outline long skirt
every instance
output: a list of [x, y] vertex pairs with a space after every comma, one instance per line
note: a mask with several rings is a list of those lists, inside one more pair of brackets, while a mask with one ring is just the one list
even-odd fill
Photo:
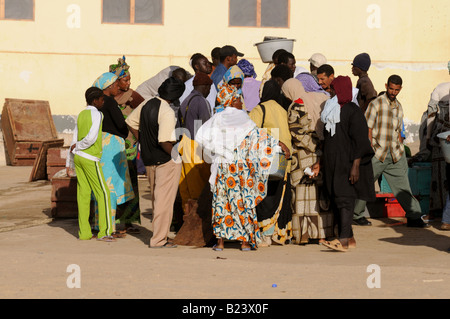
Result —
[[291, 197], [290, 175], [288, 173], [283, 180], [268, 180], [267, 194], [263, 201], [257, 205], [256, 209], [259, 226], [264, 236], [270, 236], [273, 241], [279, 244], [289, 243], [292, 237], [292, 220]]
[[216, 181], [212, 191], [213, 192], [212, 211], [212, 221], [213, 231], [216, 237], [230, 240], [247, 241], [254, 249], [261, 241], [261, 233], [258, 224], [256, 211], [256, 207], [265, 197], [267, 193], [267, 185], [269, 168], [274, 156], [273, 150], [277, 146], [278, 142], [271, 137], [263, 130], [254, 128], [235, 151], [233, 163], [220, 164], [217, 170]]
[[[108, 133], [102, 132], [102, 145], [103, 149], [100, 164], [104, 173], [106, 182], [110, 190], [112, 223], [114, 228], [113, 231], [115, 231], [116, 218], [115, 219], [116, 213], [117, 205], [121, 205], [135, 197], [130, 176], [127, 158], [125, 148], [125, 140], [118, 136]], [[95, 229], [98, 229], [98, 212], [97, 205], [95, 205]]]
[[140, 216], [140, 203], [138, 183], [138, 173], [137, 169], [136, 158], [133, 160], [128, 160], [129, 172], [134, 193], [134, 198], [124, 203], [117, 206], [116, 217], [116, 224], [130, 224], [136, 222], [140, 224], [141, 221]]
[[294, 205], [293, 224], [293, 230], [294, 242], [297, 244], [307, 244], [312, 240], [325, 239], [334, 235], [334, 230], [333, 226], [334, 220], [334, 214], [329, 208], [329, 204], [326, 199], [320, 197], [320, 188], [315, 184], [298, 184], [293, 190]]
[[182, 208], [186, 213], [186, 206], [189, 200], [198, 200], [205, 186], [208, 182], [210, 175], [210, 164], [205, 162], [201, 157], [202, 154], [201, 149], [197, 143], [193, 140], [184, 135], [180, 143], [178, 150], [182, 157], [182, 169], [179, 186], [179, 191], [182, 201]]
[[329, 209], [329, 204], [321, 191], [321, 180], [309, 181], [303, 170], [316, 162], [318, 158], [316, 154], [302, 149], [298, 149], [293, 153], [292, 170], [292, 174], [291, 179], [293, 186], [292, 190], [293, 214], [292, 218], [294, 243], [299, 244], [305, 244], [312, 240], [324, 239], [334, 235], [333, 226], [333, 214]]

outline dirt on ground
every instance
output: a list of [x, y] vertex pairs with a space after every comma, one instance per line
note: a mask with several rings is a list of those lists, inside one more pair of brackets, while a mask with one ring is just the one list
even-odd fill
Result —
[[152, 234], [151, 211], [147, 181], [140, 180], [142, 223], [134, 225], [140, 230], [140, 234], [130, 234], [114, 243], [101, 242], [96, 240], [82, 241], [77, 239], [78, 225], [76, 219], [53, 219], [50, 215], [51, 182], [47, 181], [28, 182], [30, 168], [2, 166], [0, 173], [0, 298], [77, 299], [177, 299], [189, 301], [195, 299], [323, 299], [327, 298], [360, 299], [448, 299], [450, 295], [450, 233], [439, 229], [440, 221], [435, 219], [427, 229], [407, 228], [403, 218], [371, 218], [372, 226], [353, 226], [358, 248], [345, 252], [335, 252], [317, 244], [301, 245], [272, 246], [248, 252], [240, 251], [237, 243], [227, 242], [224, 251], [218, 252], [206, 247], [149, 248], [149, 240]]

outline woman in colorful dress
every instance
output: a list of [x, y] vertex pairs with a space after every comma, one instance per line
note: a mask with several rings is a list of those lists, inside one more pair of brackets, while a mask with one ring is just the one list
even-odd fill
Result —
[[[301, 244], [323, 242], [326, 237], [333, 236], [333, 213], [329, 211], [325, 201], [320, 202], [322, 175], [311, 180], [304, 170], [316, 163], [322, 154], [323, 132], [323, 124], [320, 120], [320, 115], [328, 96], [322, 92], [316, 91], [306, 92], [304, 86], [309, 87], [311, 85], [304, 84], [295, 77], [284, 82], [282, 89], [284, 96], [293, 102], [288, 109], [288, 120], [292, 138], [293, 149], [291, 175], [291, 185], [293, 189], [293, 223], [294, 243]], [[305, 74], [303, 80], [308, 81], [306, 77], [309, 76], [311, 81], [315, 83], [314, 77]]]
[[[261, 240], [261, 236], [255, 208], [265, 198], [267, 191], [267, 184], [271, 163], [277, 150], [279, 142], [263, 130], [256, 127], [256, 125], [242, 109], [242, 101], [235, 91], [221, 92], [226, 106], [222, 112], [217, 113], [200, 127], [195, 138], [198, 144], [203, 148], [205, 156], [209, 157], [211, 164], [211, 176], [209, 181], [213, 195], [212, 206], [212, 221], [213, 231], [217, 239], [217, 243], [213, 249], [219, 251], [224, 249], [224, 240], [241, 240], [241, 250], [245, 251], [256, 249]], [[283, 150], [288, 151], [285, 145], [280, 143]]]
[[[139, 229], [131, 224], [136, 222], [140, 224], [140, 214], [137, 165], [138, 145], [137, 141], [133, 134], [130, 131], [125, 141], [125, 146], [129, 172], [135, 197], [131, 200], [123, 204], [117, 206], [116, 217], [116, 224], [125, 224], [125, 232], [130, 233], [139, 233]], [[122, 58], [118, 59], [118, 63], [110, 65], [109, 71], [113, 73], [118, 77], [119, 93], [114, 97], [125, 119], [127, 118], [130, 113], [144, 101], [144, 98], [136, 91], [130, 88], [131, 80], [131, 76], [129, 70], [129, 66], [126, 62], [125, 55]]]
[[223, 80], [219, 83], [216, 104], [214, 111], [216, 113], [223, 111], [227, 106], [231, 106], [232, 99], [228, 99], [228, 96], [234, 96], [233, 100], [236, 99], [240, 99], [242, 104], [241, 108], [246, 110], [244, 100], [242, 94], [242, 87], [244, 79], [244, 74], [242, 70], [236, 65], [230, 67], [224, 75]]
[[[92, 85], [103, 90], [104, 95], [104, 105], [101, 111], [104, 116], [102, 130], [102, 145], [103, 149], [100, 163], [101, 163], [106, 182], [110, 190], [112, 223], [113, 227], [113, 236], [117, 238], [123, 237], [126, 235], [116, 232], [115, 226], [116, 222], [115, 218], [117, 205], [122, 204], [134, 198], [134, 194], [130, 177], [125, 148], [125, 139], [128, 135], [128, 127], [125, 122], [123, 115], [114, 97], [119, 93], [118, 78], [114, 73], [106, 72], [99, 77]], [[95, 229], [98, 229], [98, 214], [96, 208], [95, 219]]]

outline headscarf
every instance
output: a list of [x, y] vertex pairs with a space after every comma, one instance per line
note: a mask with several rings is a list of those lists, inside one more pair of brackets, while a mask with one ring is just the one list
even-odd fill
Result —
[[211, 160], [211, 173], [209, 181], [211, 188], [214, 186], [219, 163], [231, 163], [234, 159], [234, 151], [242, 142], [252, 129], [256, 128], [256, 124], [251, 120], [246, 111], [240, 110], [233, 107], [227, 107], [221, 112], [215, 114], [199, 128], [195, 136], [195, 141], [203, 148], [205, 156]]
[[295, 78], [291, 78], [284, 82], [282, 89], [283, 94], [289, 99], [294, 102], [301, 98], [299, 102], [304, 104], [308, 118], [311, 120], [311, 129], [315, 130], [318, 135], [321, 140], [322, 138], [323, 125], [320, 120], [320, 115], [322, 111], [324, 106], [324, 102], [328, 99], [328, 96], [324, 94], [315, 92], [306, 92], [301, 82]]
[[346, 76], [338, 76], [332, 81], [331, 86], [334, 90], [336, 94], [338, 101], [338, 102], [341, 107], [346, 104], [352, 101], [353, 97], [352, 88], [352, 83], [350, 77]]
[[249, 61], [245, 59], [241, 59], [237, 64], [237, 65], [243, 72], [246, 77], [251, 77], [256, 78], [257, 76], [256, 72], [255, 72], [253, 64], [249, 62]]
[[158, 89], [158, 93], [161, 98], [168, 101], [175, 101], [179, 99], [182, 95], [184, 92], [185, 88], [185, 84], [180, 80], [174, 77], [170, 77], [164, 81]]
[[224, 110], [224, 108], [231, 106], [234, 101], [240, 99], [241, 97], [241, 90], [232, 85], [228, 85], [227, 82], [219, 87], [219, 92], [217, 93], [217, 97], [216, 99], [219, 104], [220, 105], [217, 105], [215, 109], [216, 113], [220, 112]]
[[311, 74], [307, 73], [301, 73], [296, 76], [296, 79], [300, 81], [302, 84], [306, 92], [315, 92], [324, 93], [326, 92], [317, 82]]
[[340, 113], [342, 106], [352, 101], [353, 97], [352, 91], [353, 91], [351, 80], [348, 76], [338, 76], [333, 81], [331, 85], [336, 93], [334, 97], [328, 100], [325, 105], [324, 109], [321, 114], [321, 120], [325, 125], [325, 129], [330, 132], [332, 137], [335, 133], [336, 124], [340, 122]]
[[223, 111], [225, 107], [231, 106], [234, 101], [241, 98], [242, 94], [242, 88], [237, 89], [234, 85], [229, 85], [228, 82], [239, 77], [243, 83], [244, 78], [244, 74], [240, 68], [235, 65], [235, 66], [230, 67], [224, 75], [222, 84], [218, 86], [218, 91], [216, 101], [220, 104], [215, 107], [216, 113]]
[[119, 79], [130, 75], [129, 68], [130, 67], [125, 61], [125, 56], [122, 56], [124, 57], [118, 59], [118, 63], [117, 64], [113, 64], [109, 66], [109, 72], [111, 72], [117, 75]]
[[278, 102], [280, 105], [281, 98], [282, 96], [280, 87], [276, 81], [272, 79], [270, 79], [265, 83], [263, 87], [260, 101], [261, 103], [265, 102], [269, 100], [274, 100]]
[[97, 87], [103, 90], [104, 90], [114, 83], [118, 78], [114, 73], [110, 72], [105, 72], [107, 73], [104, 73], [96, 79], [92, 86]]
[[341, 108], [338, 102], [337, 101], [337, 96], [334, 96], [334, 97], [328, 100], [325, 104], [324, 110], [322, 111], [321, 116], [321, 120], [325, 125], [325, 129], [330, 132], [331, 137], [335, 134], [336, 124], [340, 122], [340, 114]]
[[178, 66], [169, 66], [159, 72], [154, 76], [148, 79], [139, 85], [135, 90], [145, 99], [149, 99], [153, 98], [158, 95], [158, 90], [162, 83], [168, 78], [169, 78], [176, 69], [181, 68]]
[[236, 65], [234, 65], [227, 70], [223, 77], [223, 83], [229, 84], [227, 83], [234, 79], [239, 78], [242, 80], [242, 84], [244, 80], [244, 74], [240, 68]]

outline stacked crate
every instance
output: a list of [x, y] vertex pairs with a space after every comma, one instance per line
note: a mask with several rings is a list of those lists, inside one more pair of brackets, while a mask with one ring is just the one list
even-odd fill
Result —
[[77, 218], [78, 214], [77, 197], [77, 181], [76, 177], [70, 177], [65, 174], [61, 174], [57, 173], [59, 174], [54, 175], [51, 181], [52, 185], [51, 204], [51, 214], [53, 218]]
[[47, 174], [48, 180], [52, 180], [52, 177], [57, 173], [62, 170], [65, 170], [66, 160], [69, 149], [68, 147], [60, 147], [58, 148], [49, 148], [47, 151]]

